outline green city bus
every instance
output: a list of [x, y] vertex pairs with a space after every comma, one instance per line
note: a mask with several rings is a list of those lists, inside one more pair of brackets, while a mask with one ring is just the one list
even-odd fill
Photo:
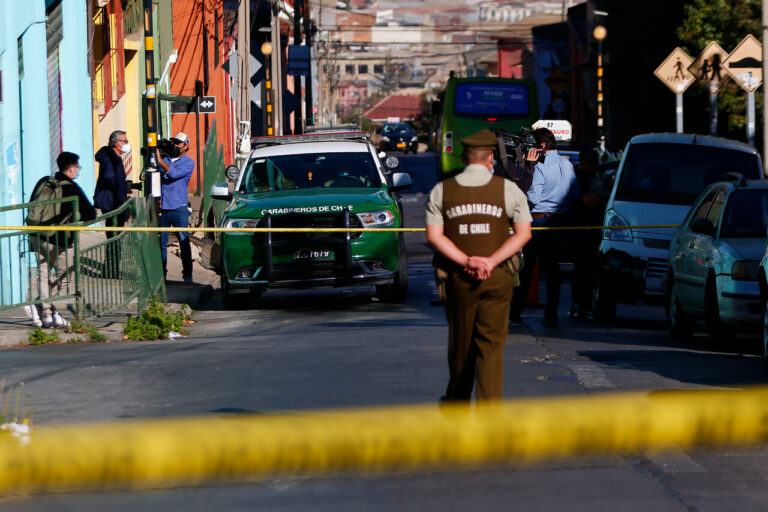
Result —
[[480, 77], [476, 78], [450, 78], [441, 96], [442, 113], [437, 133], [436, 146], [437, 173], [440, 178], [452, 175], [463, 168], [460, 158], [462, 150], [460, 139], [484, 128], [501, 129], [517, 135], [521, 127], [529, 127], [539, 119], [536, 86], [533, 81], [507, 78]]

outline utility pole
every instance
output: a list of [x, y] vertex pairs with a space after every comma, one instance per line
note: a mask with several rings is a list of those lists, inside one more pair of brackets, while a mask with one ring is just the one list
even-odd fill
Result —
[[305, 43], [310, 49], [310, 61], [308, 74], [305, 80], [305, 104], [306, 126], [314, 126], [313, 99], [312, 64], [312, 59], [311, 59], [313, 48], [312, 34], [310, 0], [303, 0], [304, 5], [303, 10], [303, 15]]
[[[303, 133], [302, 124], [302, 101], [301, 86], [302, 80], [300, 75], [294, 75], [294, 93], [296, 100], [296, 108], [294, 111], [294, 134], [299, 134]], [[294, 38], [293, 42], [295, 46], [299, 46], [301, 43], [301, 19], [303, 8], [303, 0], [294, 0]]]
[[271, 11], [271, 35], [270, 39], [272, 47], [270, 61], [272, 81], [272, 95], [274, 134], [280, 136], [284, 134], [283, 127], [283, 122], [282, 93], [283, 89], [282, 80], [282, 46], [280, 33], [279, 4], [279, 0], [272, 0]]
[[144, 14], [144, 31], [146, 83], [146, 105], [145, 118], [147, 125], [147, 147], [144, 164], [144, 192], [145, 196], [159, 197], [161, 184], [160, 179], [160, 174], [157, 170], [156, 152], [157, 142], [156, 89], [154, 71], [154, 45], [152, 11], [152, 0], [143, 0]]
[[250, 0], [244, 0], [239, 3], [238, 14], [237, 54], [238, 54], [237, 100], [238, 112], [237, 117], [239, 122], [238, 145], [238, 154], [248, 153], [250, 149], [250, 143], [248, 139], [250, 135], [251, 115], [250, 79], [251, 75], [250, 64], [251, 52], [250, 45], [251, 39]]

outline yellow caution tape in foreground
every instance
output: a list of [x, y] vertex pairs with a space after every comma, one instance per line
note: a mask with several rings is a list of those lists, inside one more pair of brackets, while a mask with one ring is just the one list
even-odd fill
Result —
[[[125, 232], [189, 232], [212, 233], [258, 233], [275, 232], [279, 233], [292, 232], [425, 232], [426, 228], [233, 228], [211, 227], [190, 227], [186, 228], [174, 227], [105, 226], [57, 225], [55, 226], [0, 226], [0, 231], [77, 231], [100, 232], [112, 231]], [[556, 230], [561, 231], [586, 230], [649, 229], [676, 228], [680, 225], [662, 225], [612, 226], [569, 226], [547, 227], [533, 227], [532, 230]]]
[[303, 474], [313, 475], [350, 470], [368, 472], [450, 466], [465, 467], [493, 463], [600, 454], [625, 454], [637, 451], [753, 443], [768, 440], [768, 387], [736, 391], [669, 391], [621, 393], [553, 398], [512, 400], [470, 411], [469, 407], [426, 405], [356, 410], [306, 411], [278, 414], [125, 421], [101, 424], [36, 427], [26, 447], [10, 436], [0, 436], [0, 492], [63, 490], [87, 488], [169, 486], [227, 480]]

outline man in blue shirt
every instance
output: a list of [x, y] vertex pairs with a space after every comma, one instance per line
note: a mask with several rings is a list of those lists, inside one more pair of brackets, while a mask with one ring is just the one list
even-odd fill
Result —
[[[188, 184], [195, 168], [195, 162], [186, 154], [189, 149], [189, 138], [185, 133], [179, 132], [171, 141], [175, 144], [180, 156], [162, 158], [158, 150], [158, 160], [161, 170], [161, 214], [160, 223], [161, 227], [188, 227], [189, 212], [188, 207]], [[182, 274], [185, 282], [192, 282], [192, 262], [189, 236], [188, 232], [176, 232], [179, 241], [182, 263]], [[164, 274], [167, 272], [167, 247], [169, 236], [169, 232], [161, 232], [161, 256]]]
[[[545, 128], [538, 128], [533, 133], [537, 148], [529, 151], [526, 159], [530, 162], [537, 162], [541, 151], [545, 152], [545, 161], [536, 163], [531, 185], [527, 193], [533, 219], [532, 227], [551, 227], [564, 225], [564, 217], [569, 206], [578, 196], [578, 182], [572, 165], [568, 159], [558, 154], [555, 137], [551, 131]], [[560, 275], [559, 262], [562, 246], [562, 235], [556, 231], [552, 232], [536, 230], [532, 235], [532, 240], [523, 248], [524, 266], [520, 274], [520, 286], [515, 289], [510, 309], [510, 321], [514, 324], [522, 323], [521, 314], [526, 304], [535, 265], [538, 259], [542, 271], [545, 275], [547, 301], [543, 323], [549, 326], [558, 326], [557, 311], [559, 305], [560, 285]]]

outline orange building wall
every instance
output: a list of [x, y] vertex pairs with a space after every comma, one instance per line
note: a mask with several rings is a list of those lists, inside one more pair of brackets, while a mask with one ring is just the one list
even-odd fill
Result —
[[[172, 94], [190, 96], [195, 96], [195, 80], [204, 82], [203, 33], [203, 22], [206, 26], [208, 34], [208, 58], [209, 86], [203, 95], [216, 97], [216, 114], [200, 114], [199, 132], [200, 136], [200, 156], [202, 160], [205, 142], [215, 119], [217, 131], [217, 148], [223, 144], [224, 148], [224, 160], [227, 165], [234, 162], [234, 144], [232, 138], [229, 91], [230, 79], [221, 66], [225, 63], [223, 25], [223, 11], [222, 0], [173, 0], [173, 33], [174, 46], [178, 51], [177, 63], [171, 65], [170, 81]], [[190, 148], [188, 155], [196, 161], [195, 174], [190, 181], [189, 192], [198, 191], [198, 172], [201, 166], [197, 160], [195, 114], [172, 114], [173, 136], [181, 130], [190, 137]], [[217, 48], [214, 37], [216, 31], [214, 13], [218, 13], [218, 27], [219, 43]], [[218, 66], [214, 67], [215, 52], [219, 54]], [[201, 186], [204, 180], [201, 173], [199, 180]]]

